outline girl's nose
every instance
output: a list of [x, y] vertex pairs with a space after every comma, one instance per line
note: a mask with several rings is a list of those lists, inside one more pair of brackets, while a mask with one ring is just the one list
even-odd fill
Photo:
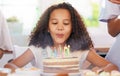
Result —
[[60, 31], [64, 29], [63, 25], [58, 25], [57, 28], [57, 30], [61, 30]]

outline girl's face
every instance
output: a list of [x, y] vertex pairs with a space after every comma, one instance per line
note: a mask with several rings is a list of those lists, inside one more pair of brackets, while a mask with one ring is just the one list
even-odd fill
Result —
[[71, 16], [68, 10], [64, 9], [57, 9], [55, 10], [51, 13], [49, 23], [49, 27], [48, 31], [49, 31], [51, 35], [55, 45], [58, 44], [65, 44], [66, 41], [70, 35], [72, 30]]

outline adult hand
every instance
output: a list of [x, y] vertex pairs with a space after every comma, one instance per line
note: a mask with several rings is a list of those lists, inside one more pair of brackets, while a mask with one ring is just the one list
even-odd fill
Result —
[[120, 4], [120, 0], [108, 0], [113, 3]]

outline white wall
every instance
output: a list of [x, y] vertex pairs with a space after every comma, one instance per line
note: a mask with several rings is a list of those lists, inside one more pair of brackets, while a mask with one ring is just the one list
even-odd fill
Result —
[[107, 29], [108, 31], [107, 26], [107, 24], [102, 22], [101, 22], [99, 27], [97, 28], [88, 28], [89, 33], [94, 43], [95, 47], [107, 47], [107, 48], [111, 47], [115, 40], [115, 38], [113, 38], [113, 37], [109, 35]]

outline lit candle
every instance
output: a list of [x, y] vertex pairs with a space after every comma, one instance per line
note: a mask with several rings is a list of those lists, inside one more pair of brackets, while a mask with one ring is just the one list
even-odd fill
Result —
[[66, 45], [64, 48], [64, 52], [65, 56], [68, 56], [67, 49]]
[[69, 44], [67, 50], [68, 56], [70, 56], [70, 46]]

